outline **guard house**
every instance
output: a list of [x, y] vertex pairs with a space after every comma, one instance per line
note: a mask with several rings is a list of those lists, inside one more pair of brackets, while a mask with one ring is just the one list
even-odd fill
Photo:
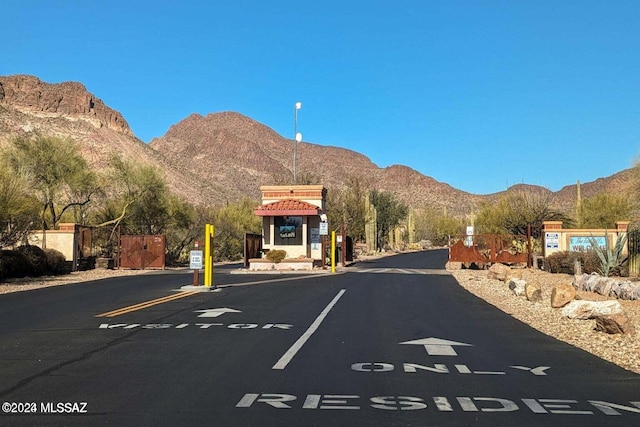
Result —
[[322, 261], [322, 253], [320, 234], [320, 215], [324, 212], [326, 201], [326, 189], [321, 185], [285, 185], [281, 186], [261, 186], [262, 198], [262, 205], [255, 209], [255, 215], [263, 217], [262, 244], [263, 251], [274, 250], [284, 250], [287, 254], [285, 261], [296, 259], [300, 260], [306, 259], [312, 268], [314, 260]]

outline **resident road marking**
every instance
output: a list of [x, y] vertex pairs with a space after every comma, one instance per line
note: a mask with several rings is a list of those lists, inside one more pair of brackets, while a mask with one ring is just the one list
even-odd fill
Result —
[[346, 291], [345, 289], [342, 289], [327, 306], [315, 320], [307, 330], [289, 349], [272, 368], [274, 370], [284, 370], [288, 364], [311, 336], [318, 328], [324, 319]]
[[167, 302], [179, 299], [201, 293], [198, 291], [186, 291], [153, 300], [148, 301], [115, 310], [108, 312], [96, 315], [96, 317], [107, 317], [109, 318], [136, 311], [151, 307], [157, 305]]

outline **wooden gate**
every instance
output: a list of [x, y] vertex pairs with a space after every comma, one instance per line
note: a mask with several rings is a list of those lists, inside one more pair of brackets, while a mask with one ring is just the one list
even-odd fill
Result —
[[262, 246], [262, 235], [259, 234], [245, 233], [244, 240], [244, 255], [243, 259], [245, 268], [249, 267], [249, 259], [261, 258]]
[[165, 235], [124, 235], [120, 237], [119, 268], [141, 269], [165, 269], [166, 236]]

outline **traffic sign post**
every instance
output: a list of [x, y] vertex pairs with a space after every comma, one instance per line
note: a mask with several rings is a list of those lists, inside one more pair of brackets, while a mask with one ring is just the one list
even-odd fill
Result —
[[[193, 282], [193, 286], [199, 286], [199, 272], [203, 267], [203, 252], [200, 250], [191, 250], [190, 253], [190, 267], [194, 272]], [[197, 241], [195, 247], [198, 248]]]
[[336, 261], [335, 257], [336, 245], [336, 235], [335, 231], [331, 231], [331, 272], [334, 273], [336, 272]]
[[326, 259], [326, 237], [328, 234], [328, 223], [326, 220], [322, 220], [319, 225], [319, 234], [321, 237], [321, 256], [322, 260], [321, 263], [323, 269], [326, 269], [327, 262]]
[[329, 234], [328, 231], [328, 222], [324, 221], [321, 221], [319, 225], [319, 233], [321, 236], [325, 236]]

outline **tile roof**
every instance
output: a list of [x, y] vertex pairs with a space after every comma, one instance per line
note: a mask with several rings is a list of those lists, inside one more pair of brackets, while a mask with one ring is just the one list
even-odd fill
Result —
[[255, 210], [255, 214], [258, 216], [311, 216], [319, 215], [319, 207], [303, 201], [290, 199], [282, 200], [259, 206]]

